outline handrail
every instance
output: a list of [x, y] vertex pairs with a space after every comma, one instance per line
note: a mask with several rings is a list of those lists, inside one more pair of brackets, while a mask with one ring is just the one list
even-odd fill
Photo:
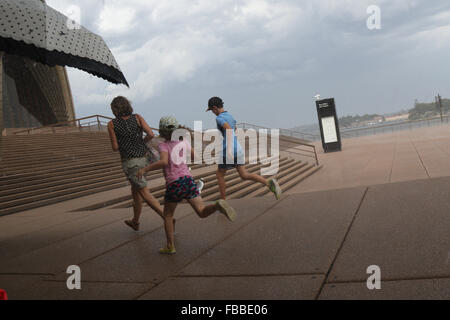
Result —
[[[345, 130], [341, 130], [341, 133], [353, 132], [358, 131], [374, 129], [381, 128], [397, 126], [405, 124], [423, 122], [431, 120], [436, 120], [441, 118], [440, 116], [435, 116], [437, 117], [428, 118], [424, 119], [410, 120], [388, 124], [381, 125], [375, 126], [370, 126], [362, 128], [357, 128]], [[448, 115], [443, 115], [442, 118], [446, 118], [450, 118], [450, 116]]]
[[[294, 154], [308, 157], [315, 158], [316, 165], [318, 166], [319, 164], [318, 156], [317, 155], [316, 148], [315, 146], [311, 146], [313, 147], [313, 151], [310, 153], [314, 153], [314, 156], [311, 156], [300, 153], [295, 152], [288, 150], [284, 150], [283, 152], [291, 153]], [[296, 149], [294, 148], [296, 147], [292, 148], [292, 149], [305, 152], [309, 152], [310, 151]]]
[[[309, 147], [313, 149], [312, 151], [299, 149], [294, 149], [298, 147], [292, 147], [292, 149], [299, 151], [311, 153], [314, 153], [314, 156], [310, 155], [293, 152], [287, 150], [283, 150], [283, 152], [285, 152], [300, 155], [307, 157], [310, 157], [315, 159], [316, 165], [319, 165], [319, 162], [315, 145], [300, 141], [298, 141], [292, 142], [294, 141], [290, 142], [296, 144], [303, 146]], [[248, 125], [251, 128], [256, 128], [270, 130], [270, 128], [262, 127], [263, 126], [254, 125], [247, 123], [240, 123], [235, 126], [243, 126], [244, 131]], [[315, 135], [309, 134], [307, 134], [287, 129], [281, 129], [279, 130], [287, 131], [297, 133], [304, 135], [314, 136]], [[285, 136], [288, 137], [293, 137], [292, 135], [290, 136]]]
[[435, 121], [440, 119], [442, 124], [445, 118], [447, 124], [450, 117], [449, 115], [444, 115], [441, 117], [442, 116], [437, 116], [429, 118], [403, 121], [394, 123], [375, 126], [370, 126], [361, 128], [357, 128], [345, 130], [341, 129], [340, 134], [346, 136], [344, 135], [349, 135], [360, 132], [369, 131], [374, 131], [378, 129], [392, 128], [408, 125], [411, 127], [412, 124], [419, 123], [423, 123], [428, 122], [428, 126], [430, 123], [430, 121]]
[[[428, 125], [430, 125], [430, 121], [437, 121], [440, 119], [442, 124], [444, 121], [449, 124], [450, 115], [436, 115], [438, 116], [423, 119], [411, 120], [404, 121], [392, 123], [373, 126], [362, 127], [358, 128], [347, 129], [340, 127], [340, 132], [341, 136], [346, 137], [351, 137], [360, 132], [364, 132], [375, 131], [382, 129], [391, 128], [394, 130], [394, 128], [408, 125], [412, 126], [415, 124], [428, 122]], [[312, 141], [321, 140], [320, 135], [298, 132], [293, 130], [287, 129], [282, 129], [282, 131], [287, 131], [295, 134], [296, 133], [307, 136], [312, 137], [311, 139]], [[246, 123], [241, 123], [237, 125], [247, 126], [258, 128], [265, 128], [263, 127]], [[264, 129], [269, 129], [268, 127]]]
[[[86, 125], [86, 124], [85, 122], [82, 126], [81, 121], [89, 119], [94, 118], [97, 120], [86, 123], [89, 124], [94, 123], [96, 123], [99, 128], [100, 128], [103, 123], [100, 119], [101, 118], [109, 120], [112, 120], [113, 118], [107, 116], [99, 115], [95, 115], [89, 116], [72, 120], [60, 122], [50, 125], [39, 127], [30, 128], [19, 131], [13, 132], [14, 135], [27, 132], [25, 133], [31, 134], [29, 133], [35, 130], [39, 130], [52, 129], [53, 134], [54, 133], [56, 132], [55, 128], [62, 127], [76, 127], [81, 128]], [[151, 127], [152, 130], [159, 131], [158, 129], [154, 128]], [[75, 125], [75, 126], [70, 126], [71, 124], [75, 124]], [[76, 124], [78, 124], [78, 126], [77, 127]]]
[[[319, 162], [316, 150], [316, 147], [313, 145], [307, 145], [313, 148], [313, 151], [298, 149], [295, 147], [291, 148], [291, 150], [285, 150], [281, 151], [284, 152], [299, 155], [306, 157], [314, 158], [317, 166], [319, 165]], [[302, 153], [296, 152], [291, 151], [294, 150], [303, 152], [307, 152], [313, 154], [315, 155], [310, 155]]]
[[[316, 135], [308, 133], [301, 132], [289, 129], [283, 129], [279, 129], [285, 132], [287, 131], [291, 134], [286, 136], [289, 136], [294, 137], [293, 133], [294, 134], [298, 134], [304, 136], [308, 136], [312, 138], [314, 140], [316, 137]], [[242, 123], [238, 123], [237, 126], [241, 125], [244, 126], [244, 130], [247, 125], [254, 128], [267, 129], [269, 130], [270, 128], [265, 127], [251, 124], [243, 122]]]
[[[101, 119], [113, 120], [113, 118], [101, 115], [96, 115], [90, 116], [67, 121], [59, 122], [51, 125], [40, 127], [33, 128], [29, 128], [24, 130], [13, 132], [14, 135], [27, 132], [25, 133], [29, 134], [35, 130], [40, 130], [51, 129], [52, 133], [56, 133], [56, 128], [64, 127], [67, 129], [72, 127], [81, 129], [84, 127], [89, 126], [91, 129], [91, 123], [97, 124], [99, 131], [101, 130], [103, 124], [107, 122], [99, 120]], [[308, 150], [297, 149], [295, 150], [310, 153], [314, 153], [314, 156], [310, 155], [302, 154], [303, 156], [315, 158], [316, 164], [319, 165], [319, 163], [315, 146], [301, 141], [292, 141], [290, 142], [301, 146], [305, 146], [313, 149], [312, 151]], [[270, 129], [259, 126], [246, 123], [245, 122], [237, 125], [244, 125], [244, 130], [246, 125], [256, 128]], [[312, 136], [314, 135], [306, 134], [302, 133], [291, 130], [281, 129], [282, 130], [301, 134], [306, 135]], [[87, 123], [81, 124], [81, 121], [93, 118], [96, 120], [94, 121], [90, 121]], [[160, 132], [157, 128], [150, 128], [153, 130]], [[285, 152], [299, 154], [294, 152], [283, 150]], [[184, 128], [192, 132], [193, 130], [185, 127]], [[293, 135], [285, 137], [293, 137]], [[293, 150], [297, 147], [292, 147]]]

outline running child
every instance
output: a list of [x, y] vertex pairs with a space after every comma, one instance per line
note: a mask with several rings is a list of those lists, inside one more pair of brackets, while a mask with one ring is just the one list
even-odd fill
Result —
[[[238, 163], [238, 159], [244, 154], [235, 134], [236, 126], [236, 121], [230, 113], [224, 110], [222, 98], [217, 97], [211, 97], [208, 102], [208, 107], [206, 111], [212, 111], [216, 116], [217, 129], [222, 133], [223, 139], [223, 164], [218, 164], [218, 168], [216, 174], [218, 181], [220, 194], [222, 199], [226, 200], [226, 188], [225, 175], [227, 170], [235, 168], [243, 180], [250, 180], [261, 183], [267, 186], [271, 192], [275, 194], [277, 200], [280, 199], [282, 192], [278, 183], [275, 178], [266, 179], [261, 176], [254, 173], [248, 173], [243, 163]], [[232, 132], [228, 135], [226, 134], [227, 130]], [[232, 150], [232, 145], [234, 145], [234, 150]]]
[[165, 202], [163, 212], [165, 229], [167, 240], [167, 246], [158, 250], [162, 254], [175, 254], [173, 215], [178, 203], [186, 199], [200, 218], [205, 218], [218, 210], [226, 216], [230, 221], [234, 221], [236, 217], [236, 212], [227, 202], [221, 199], [215, 202], [215, 204], [205, 205], [199, 193], [198, 187], [195, 182], [190, 172], [186, 163], [187, 152], [190, 152], [192, 160], [194, 157], [194, 152], [188, 139], [178, 140], [172, 140], [172, 133], [180, 127], [175, 117], [167, 116], [160, 119], [159, 128], [160, 136], [166, 140], [159, 144], [160, 160], [143, 168], [138, 171], [138, 178], [142, 177], [145, 172], [163, 168], [164, 175], [166, 182]]
[[[133, 202], [133, 219], [123, 221], [135, 231], [139, 230], [139, 221], [142, 210], [142, 204], [143, 200], [163, 219], [163, 211], [157, 199], [149, 191], [145, 177], [136, 178], [137, 171], [149, 164], [149, 159], [146, 155], [148, 151], [146, 145], [155, 135], [142, 116], [133, 113], [133, 109], [129, 100], [121, 95], [112, 100], [111, 105], [111, 109], [116, 118], [112, 120], [107, 125], [113, 151], [119, 151], [121, 157], [122, 167], [123, 171], [130, 183]], [[143, 138], [143, 132], [147, 134]]]

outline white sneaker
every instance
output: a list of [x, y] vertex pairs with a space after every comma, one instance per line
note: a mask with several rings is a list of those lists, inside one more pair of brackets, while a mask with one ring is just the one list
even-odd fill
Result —
[[204, 186], [204, 182], [203, 178], [200, 178], [198, 182], [197, 181], [197, 185], [200, 195]]

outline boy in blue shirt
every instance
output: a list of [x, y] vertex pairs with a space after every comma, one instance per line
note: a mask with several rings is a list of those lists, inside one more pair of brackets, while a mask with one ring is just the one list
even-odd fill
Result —
[[[264, 184], [275, 194], [277, 201], [281, 196], [281, 189], [275, 178], [266, 179], [254, 173], [248, 173], [244, 166], [245, 163], [238, 161], [243, 159], [243, 150], [238, 142], [235, 134], [236, 126], [236, 122], [231, 114], [224, 110], [222, 98], [216, 97], [211, 97], [208, 102], [208, 107], [206, 111], [212, 111], [216, 116], [216, 121], [218, 130], [221, 131], [223, 138], [223, 163], [218, 165], [218, 168], [216, 174], [218, 181], [220, 194], [222, 199], [226, 200], [226, 193], [225, 174], [228, 169], [236, 168], [240, 176], [244, 180], [250, 180]], [[226, 134], [227, 130], [231, 130], [231, 134]]]

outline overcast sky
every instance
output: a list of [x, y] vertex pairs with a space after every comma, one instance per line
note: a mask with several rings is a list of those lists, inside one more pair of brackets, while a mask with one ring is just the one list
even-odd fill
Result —
[[[221, 97], [238, 122], [246, 122], [276, 128], [289, 128], [318, 121], [313, 96], [318, 93], [323, 97], [335, 97], [339, 116], [369, 113], [387, 113], [413, 107], [414, 100], [432, 101], [438, 92], [445, 97], [450, 97], [450, 1], [444, 0], [238, 0], [46, 0], [49, 5], [65, 14], [72, 4], [81, 8], [81, 24], [105, 39], [130, 85], [130, 90], [123, 85], [117, 86], [73, 68], [68, 68], [77, 117], [95, 114], [112, 115], [109, 106], [111, 99], [118, 94], [130, 97], [136, 112], [142, 114], [152, 126], [157, 126], [160, 116], [172, 114], [185, 124], [191, 126], [194, 120], [203, 120], [206, 128], [215, 125], [213, 114], [204, 112], [209, 97], [217, 95]], [[378, 5], [381, 10], [381, 30], [368, 30], [366, 22], [370, 15], [366, 12], [369, 5]]]

